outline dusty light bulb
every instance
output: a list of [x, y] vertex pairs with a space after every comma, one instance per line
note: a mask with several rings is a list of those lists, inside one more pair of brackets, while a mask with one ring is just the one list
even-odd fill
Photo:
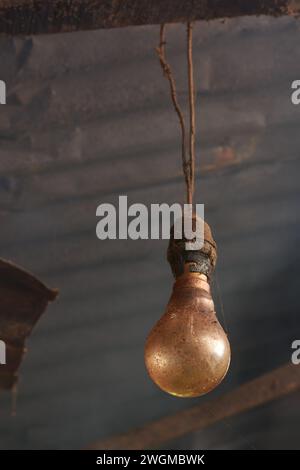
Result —
[[209, 226], [205, 223], [205, 242], [203, 248], [197, 252], [185, 252], [183, 242], [171, 238], [168, 254], [168, 258], [176, 279], [171, 297], [164, 314], [151, 331], [147, 339], [145, 349], [145, 364], [151, 379], [163, 390], [172, 395], [180, 397], [193, 397], [200, 396], [212, 390], [220, 383], [227, 373], [230, 362], [230, 346], [227, 337], [216, 316], [208, 278], [216, 263], [216, 246], [211, 234]]

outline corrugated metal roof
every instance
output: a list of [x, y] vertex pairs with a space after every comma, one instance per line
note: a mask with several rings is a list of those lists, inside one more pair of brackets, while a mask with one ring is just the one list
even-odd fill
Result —
[[[29, 342], [29, 352], [23, 365], [16, 418], [9, 418], [5, 396], [0, 397], [0, 448], [79, 448], [96, 439], [121, 432], [194, 404], [196, 400], [180, 400], [164, 395], [148, 379], [143, 362], [143, 346], [146, 335], [165, 307], [173, 281], [165, 257], [166, 241], [117, 241], [101, 242], [95, 237], [96, 208], [102, 201], [116, 203], [119, 195], [128, 194], [129, 202], [174, 202], [182, 200], [184, 193], [180, 156], [180, 132], [154, 50], [158, 40], [158, 27], [140, 27], [114, 30], [0, 40], [0, 78], [8, 82], [8, 105], [0, 107], [0, 162], [1, 256], [15, 261], [43, 278], [49, 285], [60, 289], [60, 299], [49, 308]], [[197, 78], [197, 201], [206, 204], [206, 216], [220, 248], [217, 275], [224, 307], [224, 316], [216, 287], [215, 296], [220, 319], [228, 331], [232, 345], [233, 361], [228, 378], [214, 394], [223, 393], [250, 378], [290, 360], [291, 342], [299, 336], [298, 251], [300, 220], [299, 158], [300, 142], [298, 127], [300, 108], [291, 104], [291, 82], [299, 77], [299, 21], [291, 19], [252, 18], [196, 25], [195, 30], [195, 71]], [[283, 400], [174, 443], [172, 447], [201, 448], [286, 448], [299, 445], [296, 438], [300, 415], [296, 397]], [[184, 26], [176, 25], [168, 29], [168, 56], [177, 77], [180, 101], [186, 100]]]

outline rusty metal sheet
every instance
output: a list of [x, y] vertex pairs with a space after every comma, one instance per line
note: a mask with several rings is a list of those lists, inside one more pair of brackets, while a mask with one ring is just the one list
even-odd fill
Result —
[[6, 363], [0, 366], [0, 389], [10, 389], [16, 384], [18, 371], [25, 352], [25, 344], [26, 340], [30, 335], [34, 327], [50, 301], [54, 301], [59, 291], [50, 289], [32, 275], [14, 264], [6, 260], [0, 259], [0, 339], [5, 343], [6, 349]]

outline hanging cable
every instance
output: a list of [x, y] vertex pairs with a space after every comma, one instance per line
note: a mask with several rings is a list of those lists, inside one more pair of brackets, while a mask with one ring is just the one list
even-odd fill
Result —
[[192, 28], [193, 28], [192, 23], [187, 23], [187, 49], [188, 67], [189, 101], [190, 123], [189, 155], [189, 169], [190, 173], [189, 190], [189, 199], [188, 201], [191, 205], [193, 202], [194, 191], [195, 185], [195, 102], [194, 79], [193, 61], [192, 50], [192, 41], [193, 43]]
[[182, 165], [184, 177], [186, 185], [187, 201], [189, 204], [193, 204], [193, 199], [195, 184], [195, 97], [194, 76], [192, 50], [192, 23], [187, 23], [187, 52], [188, 74], [189, 102], [189, 114], [190, 118], [189, 137], [189, 145], [187, 145], [186, 128], [183, 112], [182, 111], [177, 96], [176, 83], [171, 68], [166, 59], [165, 48], [166, 44], [165, 37], [165, 24], [161, 25], [160, 30], [160, 41], [159, 45], [156, 49], [164, 75], [169, 82], [171, 97], [175, 111], [178, 116], [181, 129], [182, 145]]
[[186, 153], [186, 131], [185, 126], [184, 117], [179, 104], [177, 97], [176, 84], [170, 66], [167, 62], [165, 54], [165, 47], [166, 43], [165, 38], [165, 25], [163, 24], [160, 28], [160, 41], [159, 45], [156, 49], [160, 62], [164, 75], [167, 79], [169, 81], [171, 97], [175, 110], [178, 116], [181, 128], [182, 142], [182, 163], [183, 171], [187, 189], [187, 201], [189, 197], [189, 165], [187, 160]]

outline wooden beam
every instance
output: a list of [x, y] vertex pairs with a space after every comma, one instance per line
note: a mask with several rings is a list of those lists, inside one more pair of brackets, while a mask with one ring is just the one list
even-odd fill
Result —
[[250, 15], [268, 15], [277, 16], [288, 15], [297, 16], [300, 11], [300, 0], [254, 0], [248, 1], [240, 0], [112, 0], [37, 0], [0, 0], [0, 35], [28, 35], [46, 33], [64, 32], [103, 28], [110, 28], [137, 25], [144, 25], [166, 23], [186, 22], [190, 20], [209, 20]]
[[142, 428], [130, 431], [125, 434], [98, 441], [88, 447], [89, 449], [106, 450], [111, 450], [115, 449], [119, 450], [132, 449], [138, 450], [150, 448], [156, 448], [169, 441], [183, 436], [194, 431], [198, 431], [203, 429], [226, 418], [231, 417], [284, 396], [300, 389], [300, 366], [296, 366], [291, 364], [287, 364], [240, 386], [234, 390], [224, 395], [209, 401], [201, 402], [197, 405], [189, 409], [177, 413], [146, 425]]

